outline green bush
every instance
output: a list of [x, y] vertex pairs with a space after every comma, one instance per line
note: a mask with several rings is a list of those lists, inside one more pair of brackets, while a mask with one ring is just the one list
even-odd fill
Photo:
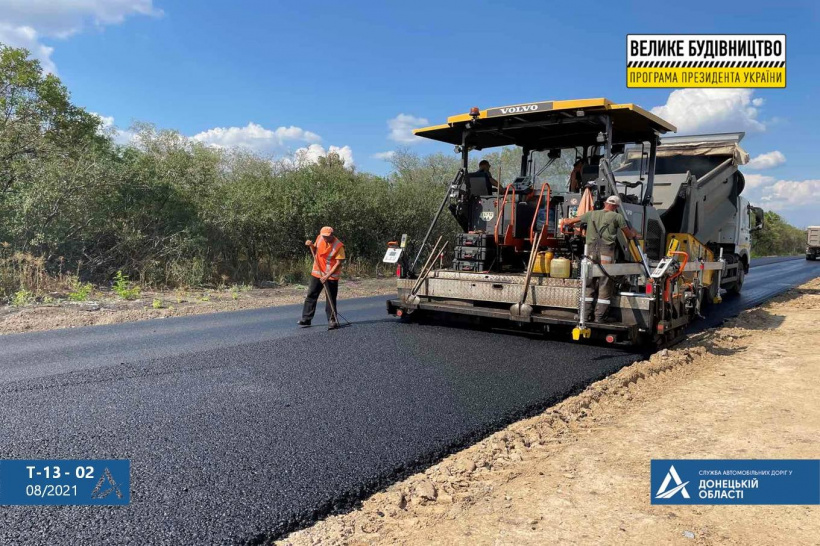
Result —
[[140, 288], [136, 286], [132, 286], [132, 284], [129, 280], [129, 277], [123, 274], [122, 271], [117, 271], [112, 288], [112, 289], [117, 295], [126, 300], [136, 300], [140, 295]]
[[20, 307], [32, 304], [35, 300], [35, 297], [33, 293], [25, 289], [21, 289], [16, 292], [12, 297], [10, 302], [14, 307]]
[[93, 289], [93, 285], [90, 283], [82, 283], [76, 278], [71, 281], [71, 290], [68, 295], [69, 301], [79, 302], [83, 302], [87, 301]]

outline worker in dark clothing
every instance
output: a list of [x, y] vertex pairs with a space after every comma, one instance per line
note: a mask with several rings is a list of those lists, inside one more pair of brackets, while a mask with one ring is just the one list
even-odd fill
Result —
[[580, 193], [583, 186], [582, 177], [582, 173], [584, 162], [582, 159], [577, 159], [572, 170], [569, 177], [569, 191], [573, 193]]
[[469, 177], [475, 177], [482, 176], [486, 178], [489, 183], [488, 189], [489, 191], [493, 185], [499, 192], [502, 188], [501, 184], [497, 180], [493, 178], [490, 171], [491, 167], [489, 161], [485, 160], [481, 160], [479, 164], [479, 170], [473, 173], [469, 173]]
[[[615, 262], [615, 248], [619, 230], [623, 230], [627, 237], [631, 239], [637, 237], [637, 232], [628, 226], [625, 219], [618, 211], [622, 200], [617, 196], [613, 195], [606, 199], [604, 209], [587, 212], [579, 217], [563, 220], [563, 226], [569, 226], [578, 223], [586, 223], [586, 242], [588, 246], [589, 257], [594, 261], [604, 266]], [[595, 322], [615, 322], [612, 318], [606, 316], [610, 303], [613, 287], [612, 280], [607, 276], [590, 278], [585, 294], [586, 310], [585, 316], [593, 318]], [[596, 304], [593, 311], [593, 303]]]
[[304, 244], [309, 247], [314, 258], [310, 283], [304, 304], [302, 317], [297, 324], [304, 327], [310, 326], [315, 312], [318, 298], [323, 288], [327, 290], [327, 300], [325, 308], [329, 330], [337, 329], [339, 325], [336, 313], [336, 302], [341, 266], [345, 258], [344, 246], [340, 240], [334, 236], [332, 227], [324, 226], [315, 242], [308, 240]]

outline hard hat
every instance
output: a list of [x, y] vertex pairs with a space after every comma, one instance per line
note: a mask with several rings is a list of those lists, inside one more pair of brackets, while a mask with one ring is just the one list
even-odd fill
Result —
[[620, 206], [621, 204], [621, 198], [615, 195], [612, 195], [606, 199], [606, 204], [614, 205], [615, 206]]
[[326, 226], [321, 228], [320, 235], [325, 236], [332, 236], [334, 231], [332, 227]]

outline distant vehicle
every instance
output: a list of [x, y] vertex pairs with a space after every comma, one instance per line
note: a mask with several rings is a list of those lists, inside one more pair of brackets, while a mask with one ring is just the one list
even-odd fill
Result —
[[820, 254], [820, 226], [809, 226], [807, 229], [807, 236], [806, 259], [814, 261]]
[[[702, 315], [707, 304], [720, 301], [720, 288], [739, 293], [749, 266], [751, 232], [762, 227], [763, 211], [740, 196], [746, 181], [738, 169], [750, 156], [738, 145], [744, 133], [665, 138], [660, 135], [675, 130], [673, 125], [634, 104], [617, 104], [604, 98], [540, 102], [486, 109], [449, 117], [447, 123], [416, 130], [415, 135], [455, 145], [463, 166], [454, 177], [414, 259], [405, 258], [398, 268], [398, 298], [387, 301], [388, 312], [408, 321], [423, 315], [460, 316], [538, 331], [571, 331], [573, 340], [596, 338], [609, 342], [665, 344], [680, 338], [689, 322]], [[620, 214], [640, 236], [637, 243], [618, 233], [617, 263], [604, 265], [593, 261], [585, 250], [585, 240], [573, 229], [562, 229], [562, 219], [575, 217], [580, 206], [597, 209], [613, 194], [621, 198]], [[520, 175], [498, 193], [485, 173], [467, 171], [470, 152], [503, 146], [517, 146], [521, 153]], [[605, 276], [618, 282], [609, 307], [611, 322], [594, 322], [585, 313], [585, 289], [594, 278]], [[590, 191], [573, 191], [567, 180], [548, 180], [541, 174], [560, 157], [582, 161], [579, 183]], [[443, 209], [447, 208], [464, 231], [454, 240], [427, 244]], [[452, 245], [452, 266], [441, 266], [446, 244]], [[388, 252], [391, 261], [401, 253], [395, 248]]]

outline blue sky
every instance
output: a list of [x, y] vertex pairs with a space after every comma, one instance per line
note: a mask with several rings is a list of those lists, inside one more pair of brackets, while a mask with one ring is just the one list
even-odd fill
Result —
[[[385, 174], [391, 165], [379, 157], [402, 146], [423, 154], [451, 147], [412, 139], [410, 130], [426, 120], [433, 124], [475, 105], [483, 108], [528, 101], [602, 96], [659, 110], [685, 132], [746, 130], [744, 145], [755, 160], [745, 171], [750, 182], [747, 196], [759, 204], [776, 210], [798, 225], [820, 224], [820, 166], [816, 146], [820, 118], [815, 101], [820, 81], [819, 9], [816, 2], [759, 2], [613, 3], [485, 2], [327, 2], [132, 0], [0, 0], [0, 41], [28, 48], [63, 79], [77, 102], [125, 129], [134, 121], [148, 121], [214, 145], [240, 145], [279, 157], [300, 150], [310, 158], [334, 148], [361, 170]], [[630, 33], [727, 33], [787, 33], [788, 88], [769, 90], [686, 91], [626, 89], [625, 84], [625, 34]]]

